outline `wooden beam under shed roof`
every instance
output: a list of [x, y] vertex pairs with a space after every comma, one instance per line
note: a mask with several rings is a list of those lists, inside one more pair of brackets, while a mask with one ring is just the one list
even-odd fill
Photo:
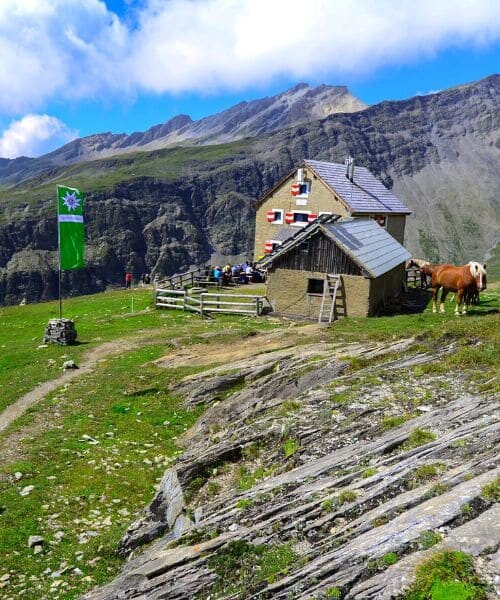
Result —
[[292, 237], [291, 237], [278, 247], [275, 251], [270, 254], [263, 260], [258, 263], [263, 267], [269, 261], [276, 258], [281, 255], [287, 250], [295, 245], [296, 243], [307, 240], [322, 224], [326, 223], [335, 222], [341, 218], [341, 215], [331, 214], [333, 215], [321, 215], [316, 220], [302, 228]]

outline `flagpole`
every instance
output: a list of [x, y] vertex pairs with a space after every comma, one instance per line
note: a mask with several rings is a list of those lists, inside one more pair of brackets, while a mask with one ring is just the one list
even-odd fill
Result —
[[[57, 201], [57, 213], [58, 221], [57, 225], [58, 235], [58, 282], [59, 304], [59, 319], [62, 319], [62, 295], [61, 290], [62, 286], [61, 263], [61, 239], [59, 219], [59, 195], [56, 190]], [[59, 185], [55, 189], [58, 190]]]
[[62, 319], [62, 303], [61, 284], [61, 269], [59, 266], [59, 319]]

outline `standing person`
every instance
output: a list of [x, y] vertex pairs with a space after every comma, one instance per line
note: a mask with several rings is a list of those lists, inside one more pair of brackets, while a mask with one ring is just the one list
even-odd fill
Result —
[[126, 289], [130, 289], [131, 287], [132, 279], [132, 275], [130, 272], [126, 272], [125, 279], [125, 285]]

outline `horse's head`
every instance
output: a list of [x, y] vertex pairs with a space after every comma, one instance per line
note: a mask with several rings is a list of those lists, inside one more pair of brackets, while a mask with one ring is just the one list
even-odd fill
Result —
[[470, 273], [475, 280], [477, 287], [479, 291], [485, 290], [487, 285], [486, 268], [486, 264], [483, 265], [477, 262], [469, 262], [468, 265], [470, 269]]

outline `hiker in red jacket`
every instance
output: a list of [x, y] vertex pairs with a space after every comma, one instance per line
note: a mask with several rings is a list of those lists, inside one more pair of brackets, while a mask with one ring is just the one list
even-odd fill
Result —
[[125, 285], [126, 289], [130, 289], [131, 288], [132, 278], [132, 274], [129, 272], [127, 272], [125, 276]]

